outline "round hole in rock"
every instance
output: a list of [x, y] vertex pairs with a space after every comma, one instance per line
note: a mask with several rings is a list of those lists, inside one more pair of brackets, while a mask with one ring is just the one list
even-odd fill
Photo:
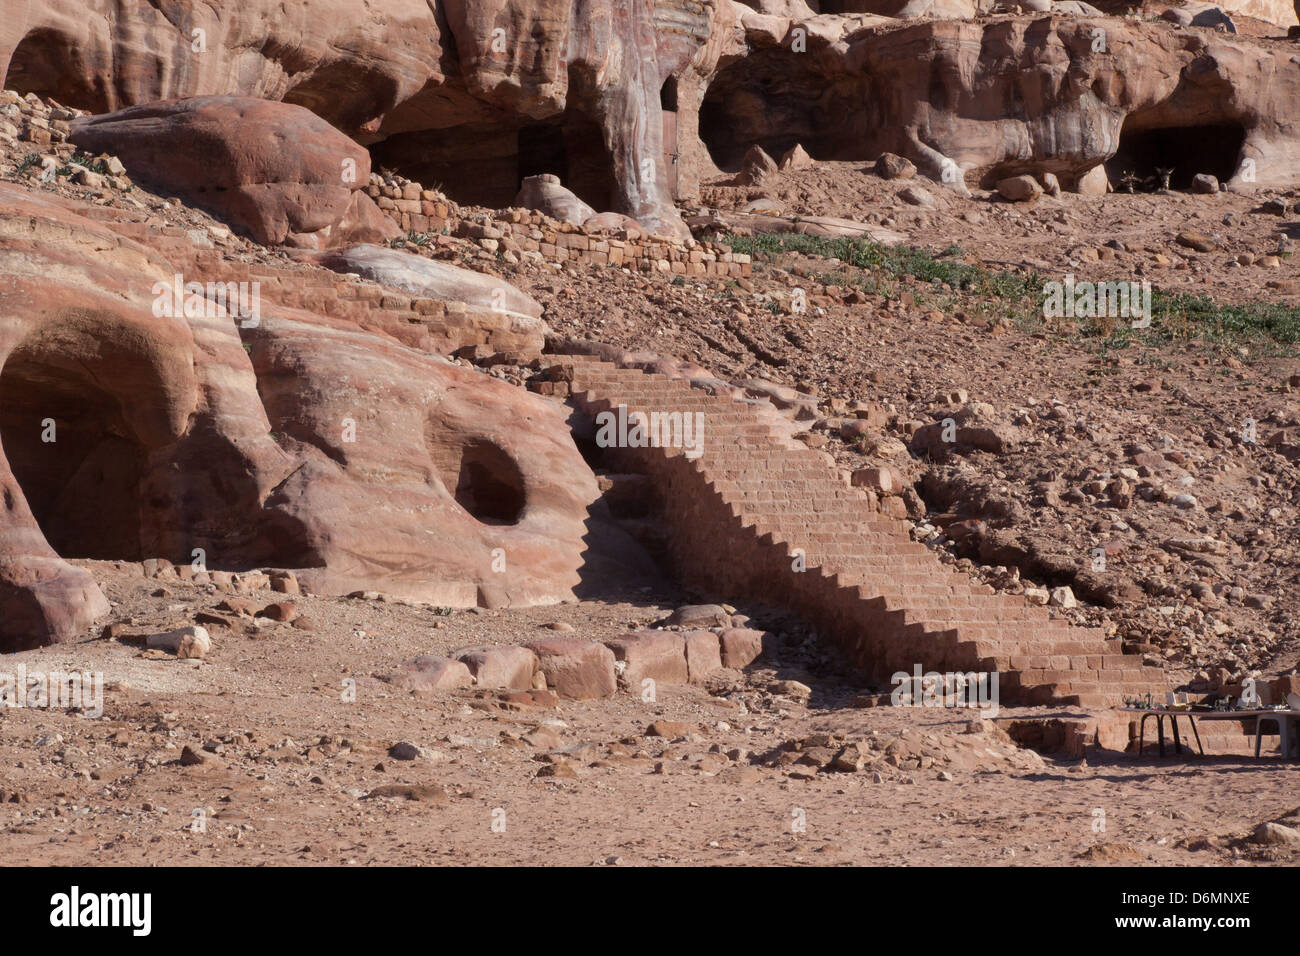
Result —
[[440, 444], [434, 447], [435, 463], [439, 476], [458, 504], [477, 520], [486, 524], [516, 524], [520, 518], [526, 503], [523, 474], [515, 462], [501, 447], [486, 439], [474, 438], [457, 445]]
[[92, 382], [89, 373], [54, 367], [16, 351], [0, 370], [0, 445], [47, 543], [64, 558], [141, 560], [139, 488], [146, 460], [145, 450], [130, 432], [117, 399]]

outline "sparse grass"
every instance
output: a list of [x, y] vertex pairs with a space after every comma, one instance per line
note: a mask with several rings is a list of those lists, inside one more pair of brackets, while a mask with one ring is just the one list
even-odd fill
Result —
[[[893, 299], [903, 291], [912, 291], [918, 302], [934, 301], [921, 290], [906, 286], [929, 282], [937, 292], [943, 286], [968, 295], [998, 302], [997, 311], [1009, 315], [1014, 325], [1025, 332], [1043, 331], [1045, 324], [1041, 313], [1046, 277], [1034, 272], [999, 271], [959, 260], [966, 253], [956, 245], [936, 254], [904, 246], [885, 246], [865, 239], [819, 237], [793, 233], [749, 236], [723, 235], [718, 239], [735, 251], [773, 260], [790, 253], [831, 257], [866, 274], [851, 280], [863, 290]], [[1263, 342], [1273, 351], [1291, 355], [1300, 343], [1300, 309], [1276, 303], [1220, 304], [1206, 297], [1152, 289], [1152, 327], [1134, 330], [1127, 319], [1080, 320], [1080, 326], [1051, 327], [1047, 330], [1105, 342], [1108, 348], [1125, 348], [1134, 345], [1157, 345], [1197, 338], [1216, 345], [1246, 341]]]
[[408, 244], [412, 244], [422, 247], [431, 245], [436, 242], [435, 234], [411, 232], [404, 236], [400, 236], [390, 240], [389, 245], [393, 248], [401, 248]]
[[925, 282], [948, 284], [952, 289], [1001, 298], [1020, 298], [1041, 293], [1042, 278], [1034, 274], [1022, 275], [1006, 272], [993, 272], [982, 267], [949, 260], [949, 253], [962, 251], [954, 246], [937, 256], [922, 250], [901, 246], [887, 246], [861, 239], [819, 237], [800, 234], [766, 234], [749, 237], [726, 235], [720, 239], [735, 251], [755, 255], [777, 256], [783, 253], [797, 253], [835, 258], [849, 266], [882, 274], [893, 279], [908, 277]]
[[94, 159], [88, 155], [81, 153], [74, 153], [69, 159], [69, 164], [82, 166], [93, 172], [103, 175], [108, 175], [108, 170], [107, 166], [103, 161]]

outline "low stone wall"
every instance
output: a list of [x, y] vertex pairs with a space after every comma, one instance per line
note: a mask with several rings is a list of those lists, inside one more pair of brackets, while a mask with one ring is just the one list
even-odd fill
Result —
[[380, 208], [408, 235], [422, 235], [427, 245], [450, 245], [455, 238], [465, 240], [512, 263], [532, 257], [547, 262], [623, 267], [631, 270], [687, 276], [745, 277], [752, 274], [752, 258], [720, 244], [645, 235], [633, 228], [593, 232], [525, 208], [468, 214], [440, 193], [396, 176], [390, 183], [375, 173], [367, 190]]
[[190, 282], [257, 282], [264, 314], [273, 320], [276, 310], [304, 310], [317, 315], [349, 320], [365, 330], [383, 332], [409, 347], [447, 356], [471, 348], [478, 357], [497, 353], [521, 365], [541, 355], [546, 328], [541, 322], [503, 312], [475, 308], [463, 302], [414, 297], [397, 292], [373, 282], [346, 277], [327, 269], [304, 265], [283, 268], [266, 263], [231, 261], [218, 252], [195, 245], [186, 230], [118, 219], [112, 210], [91, 211], [118, 235], [145, 243], [166, 257]]

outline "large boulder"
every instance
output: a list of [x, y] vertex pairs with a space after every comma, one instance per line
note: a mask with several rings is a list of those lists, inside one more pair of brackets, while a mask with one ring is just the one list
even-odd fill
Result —
[[612, 696], [617, 688], [614, 653], [603, 644], [576, 637], [556, 638], [531, 643], [526, 646], [537, 655], [540, 669], [546, 679], [547, 688], [561, 696], [576, 699], [591, 699]]
[[232, 318], [191, 320], [156, 308], [155, 283], [168, 288], [180, 269], [149, 249], [77, 214], [69, 203], [0, 184], [0, 270], [7, 278], [0, 290], [0, 485], [5, 507], [0, 509], [0, 651], [77, 638], [109, 606], [88, 574], [60, 557], [139, 559], [165, 555], [188, 564], [195, 548], [203, 548], [212, 566], [244, 566], [264, 555], [266, 536], [289, 532], [261, 510], [261, 499], [292, 469], [288, 458], [275, 444], [257, 396], [257, 385]]
[[551, 174], [541, 174], [525, 177], [512, 205], [518, 207], [539, 211], [552, 218], [579, 226], [596, 215], [596, 211], [571, 191], [563, 186], [558, 176]]
[[563, 406], [475, 370], [291, 310], [282, 310], [245, 334], [266, 414], [299, 466], [271, 495], [267, 504], [301, 526], [307, 550], [290, 558], [302, 581], [321, 594], [370, 589], [447, 606], [522, 606], [571, 600], [584, 562], [589, 506], [600, 496], [594, 476], [573, 442]]
[[321, 248], [346, 242], [381, 241], [401, 232], [360, 189], [370, 181], [369, 152], [307, 109], [289, 104], [232, 96], [202, 96], [144, 104], [109, 114], [79, 118], [72, 123], [71, 140], [87, 152], [116, 154], [133, 178], [207, 210], [262, 243]]

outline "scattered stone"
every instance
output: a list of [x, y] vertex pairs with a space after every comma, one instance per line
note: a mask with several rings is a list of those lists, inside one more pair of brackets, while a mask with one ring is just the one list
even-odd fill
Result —
[[875, 174], [885, 180], [904, 179], [909, 179], [916, 175], [917, 168], [910, 160], [893, 153], [884, 153], [878, 159], [874, 168]]
[[732, 623], [730, 614], [721, 605], [709, 604], [705, 605], [687, 605], [678, 608], [660, 624], [664, 627], [678, 627], [686, 629], [693, 629], [717, 627], [728, 628]]
[[403, 671], [379, 678], [394, 687], [418, 695], [424, 695], [471, 686], [474, 681], [473, 676], [466, 664], [460, 661], [422, 655], [406, 665]]
[[695, 728], [691, 725], [683, 722], [667, 720], [657, 720], [650, 724], [646, 731], [647, 736], [675, 739], [683, 738], [694, 732]]
[[211, 650], [210, 636], [206, 628], [196, 625], [188, 625], [169, 632], [149, 636], [146, 641], [146, 648], [170, 651], [182, 659], [204, 659]]
[[445, 789], [437, 785], [418, 785], [397, 783], [381, 785], [364, 794], [363, 799], [390, 798], [397, 798], [420, 802], [425, 802], [445, 805], [450, 803], [450, 798]]
[[1049, 603], [1053, 606], [1060, 607], [1065, 609], [1072, 608], [1077, 606], [1077, 601], [1071, 588], [1067, 586], [1061, 586], [1051, 590], [1048, 604]]
[[560, 696], [575, 699], [590, 699], [611, 696], [616, 692], [615, 656], [611, 650], [602, 644], [577, 638], [554, 638], [526, 645], [538, 656], [540, 672], [545, 676], [547, 688]]
[[997, 184], [997, 191], [1004, 199], [1014, 202], [1021, 202], [1034, 199], [1043, 194], [1043, 190], [1033, 176], [1027, 175], [1019, 175], [1001, 180]]
[[1202, 253], [1215, 252], [1218, 248], [1218, 243], [1198, 232], [1187, 230], [1179, 233], [1176, 238], [1178, 244]]
[[920, 186], [907, 186], [898, 193], [898, 198], [910, 205], [926, 208], [931, 208], [935, 205], [935, 201], [931, 194]]
[[1266, 845], [1300, 846], [1300, 830], [1274, 822], [1263, 822], [1258, 825], [1252, 835], [1253, 842]]

